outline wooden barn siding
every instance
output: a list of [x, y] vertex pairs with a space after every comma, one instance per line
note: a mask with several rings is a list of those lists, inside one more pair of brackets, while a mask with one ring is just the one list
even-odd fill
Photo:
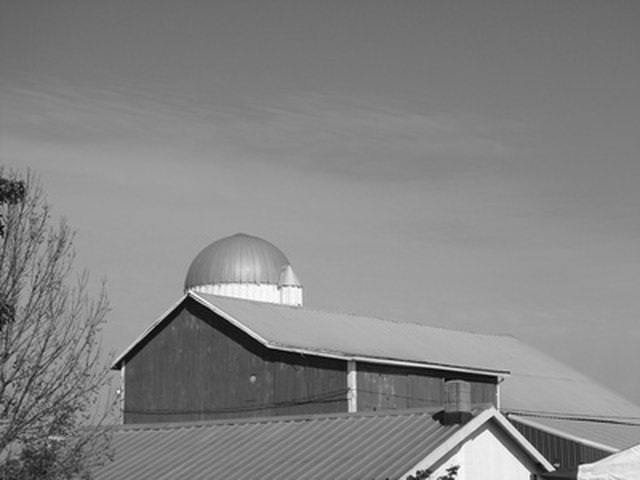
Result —
[[583, 463], [589, 463], [597, 461], [612, 454], [609, 452], [592, 447], [567, 439], [552, 434], [518, 422], [511, 420], [511, 422], [534, 446], [550, 462], [560, 469], [569, 469], [577, 466]]
[[[269, 350], [213, 313], [191, 300], [187, 300], [183, 308], [178, 310], [153, 337], [140, 348], [126, 364], [124, 423], [164, 422], [281, 415], [341, 412], [347, 410], [346, 389], [346, 362]], [[255, 374], [255, 383], [249, 380]]]
[[428, 408], [441, 407], [444, 403], [444, 381], [451, 379], [460, 379], [468, 381], [471, 385], [471, 404], [496, 404], [496, 380], [492, 378], [466, 374], [444, 374], [440, 372], [415, 368], [362, 363], [358, 362], [357, 369], [358, 411], [399, 409], [410, 408]]

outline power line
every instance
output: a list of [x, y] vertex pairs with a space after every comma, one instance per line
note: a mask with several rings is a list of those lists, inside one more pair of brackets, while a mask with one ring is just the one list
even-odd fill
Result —
[[341, 389], [320, 394], [287, 401], [267, 403], [256, 405], [251, 405], [236, 407], [230, 407], [215, 409], [193, 410], [174, 410], [160, 409], [156, 410], [142, 409], [126, 409], [124, 413], [130, 413], [144, 415], [169, 415], [192, 414], [209, 414], [236, 413], [265, 410], [298, 406], [302, 405], [331, 403], [339, 401], [346, 401], [346, 394], [349, 389]]
[[571, 421], [578, 421], [594, 423], [630, 426], [636, 426], [640, 427], [640, 417], [627, 416], [575, 414], [556, 412], [547, 412], [520, 410], [511, 410], [504, 412], [508, 415], [516, 415], [526, 417], [551, 419]]

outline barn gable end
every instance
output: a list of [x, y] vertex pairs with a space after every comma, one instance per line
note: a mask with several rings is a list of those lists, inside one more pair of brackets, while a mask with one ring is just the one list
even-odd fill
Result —
[[124, 423], [138, 423], [197, 420], [346, 411], [346, 361], [336, 360], [270, 350], [214, 313], [188, 297], [164, 319], [127, 358], [125, 381]]
[[[188, 294], [181, 302], [155, 324], [117, 363], [124, 368], [124, 423], [145, 423], [343, 412], [349, 411], [349, 399], [355, 394], [358, 398], [354, 411], [378, 411], [422, 407], [433, 408], [443, 405], [444, 381], [455, 378], [470, 382], [472, 404], [496, 404], [498, 378], [491, 376], [359, 361], [353, 362], [337, 358], [269, 347], [259, 340], [260, 336], [236, 323], [231, 322]], [[349, 362], [355, 370], [357, 377], [355, 387], [348, 382]]]

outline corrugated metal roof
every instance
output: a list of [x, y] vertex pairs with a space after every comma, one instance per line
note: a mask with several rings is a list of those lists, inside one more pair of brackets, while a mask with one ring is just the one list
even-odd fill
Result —
[[130, 478], [156, 480], [183, 478], [200, 479], [247, 478], [325, 480], [368, 479], [397, 479], [458, 431], [462, 426], [443, 426], [431, 417], [434, 412], [416, 411], [360, 414], [319, 415], [307, 417], [285, 417], [244, 421], [232, 421], [119, 427], [114, 434], [115, 461], [95, 471], [95, 480]]
[[482, 372], [498, 375], [509, 374], [505, 366], [495, 361], [489, 353], [499, 337], [491, 335], [483, 335], [417, 324], [395, 322], [376, 318], [315, 310], [307, 308], [285, 307], [279, 305], [236, 299], [201, 293], [194, 293], [193, 297], [215, 311], [241, 323], [243, 328], [268, 347], [281, 350], [302, 351], [307, 353], [344, 358], [357, 358], [386, 361], [412, 362], [429, 366]]
[[289, 265], [289, 261], [279, 249], [269, 242], [260, 238], [239, 233], [232, 236], [223, 238], [211, 244], [202, 250], [191, 263], [185, 281], [185, 290], [195, 286], [229, 283], [278, 284], [283, 268]]
[[627, 424], [623, 418], [616, 419], [607, 418], [602, 422], [587, 417], [586, 419], [566, 417], [560, 418], [539, 415], [527, 416], [512, 414], [509, 419], [522, 424], [531, 426], [539, 430], [544, 431], [599, 449], [612, 452], [627, 448], [631, 445], [640, 443], [640, 428], [637, 424], [637, 420], [632, 420], [635, 424]]
[[[192, 297], [270, 348], [303, 352], [323, 356], [333, 356], [386, 363], [401, 362], [438, 368], [469, 371], [498, 375], [511, 373], [500, 385], [500, 410], [506, 413], [536, 415], [540, 422], [558, 423], [548, 417], [568, 417], [590, 419], [588, 437], [591, 441], [614, 448], [624, 448], [640, 442], [640, 407], [630, 402], [582, 374], [510, 336], [480, 334], [433, 327], [421, 324], [400, 323], [375, 318], [319, 311], [223, 297], [200, 293], [190, 293]], [[135, 348], [160, 323], [160, 319], [117, 359], [114, 366], [119, 367]], [[578, 422], [560, 421], [562, 428], [568, 435], [580, 437], [585, 429]], [[629, 425], [619, 425], [621, 417]]]
[[501, 412], [506, 413], [518, 414], [550, 429], [561, 431], [569, 437], [576, 439], [584, 439], [590, 442], [616, 449], [626, 448], [640, 442], [640, 407], [581, 373], [515, 339], [505, 337], [505, 347], [494, 352], [495, 359], [510, 368], [511, 374], [500, 386]]

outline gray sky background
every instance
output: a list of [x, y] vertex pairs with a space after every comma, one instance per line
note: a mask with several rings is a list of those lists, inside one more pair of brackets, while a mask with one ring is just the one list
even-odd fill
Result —
[[512, 334], [579, 369], [640, 404], [640, 91], [640, 3], [636, 1], [288, 1], [0, 1], [0, 159], [5, 166], [38, 171], [57, 213], [66, 215], [77, 230], [78, 264], [107, 277], [113, 309], [105, 333], [104, 346], [119, 353], [181, 296], [184, 276], [192, 258], [211, 241], [239, 232], [261, 236], [284, 250], [304, 284], [306, 306], [482, 331]]

